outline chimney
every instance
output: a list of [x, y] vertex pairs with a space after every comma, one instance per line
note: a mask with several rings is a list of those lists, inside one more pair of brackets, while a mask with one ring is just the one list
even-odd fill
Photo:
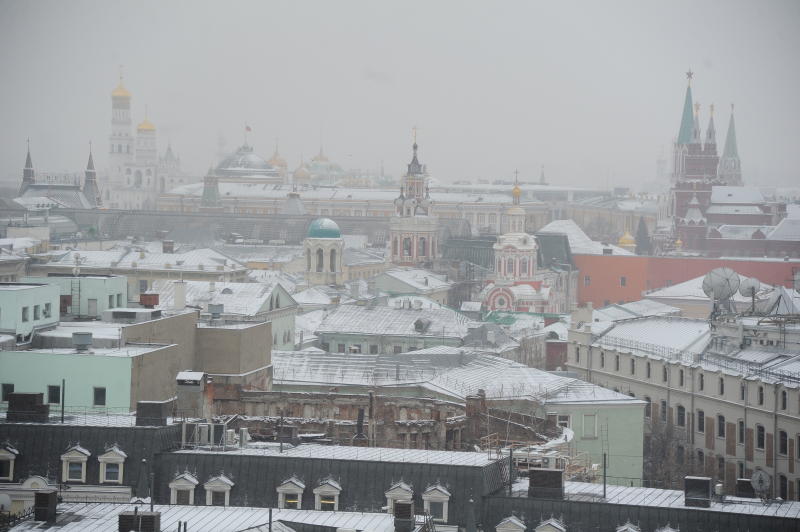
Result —
[[186, 306], [186, 281], [174, 281], [174, 297], [173, 306], [178, 309], [184, 309]]
[[140, 296], [140, 305], [146, 308], [151, 309], [155, 308], [159, 303], [159, 294], [155, 293], [141, 293]]
[[118, 516], [118, 532], [129, 532], [133, 530], [141, 532], [161, 532], [160, 512], [138, 512], [138, 508], [134, 511], [121, 512]]
[[54, 522], [56, 517], [57, 498], [58, 500], [57, 490], [49, 490], [45, 491], [36, 491], [34, 497], [34, 520], [37, 521]]
[[26, 422], [47, 423], [49, 420], [49, 405], [43, 402], [43, 393], [29, 393], [16, 392], [8, 394], [8, 406], [6, 414], [6, 421], [11, 422]]
[[173, 254], [174, 252], [174, 241], [172, 240], [163, 240], [162, 243], [162, 253], [167, 254]]
[[353, 438], [352, 442], [353, 446], [365, 447], [368, 446], [368, 440], [364, 432], [364, 417], [365, 413], [364, 408], [359, 408], [358, 413], [357, 424], [356, 429], [356, 433]]

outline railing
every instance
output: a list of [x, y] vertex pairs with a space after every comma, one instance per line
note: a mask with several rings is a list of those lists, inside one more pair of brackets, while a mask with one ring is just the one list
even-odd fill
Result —
[[4, 513], [0, 512], [0, 531], [7, 531], [12, 527], [22, 522], [32, 518], [34, 514], [34, 508], [32, 507], [15, 514], [9, 513]]

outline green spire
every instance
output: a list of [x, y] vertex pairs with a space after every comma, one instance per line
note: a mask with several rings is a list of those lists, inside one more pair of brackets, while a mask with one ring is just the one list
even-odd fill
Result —
[[691, 85], [689, 84], [686, 90], [685, 100], [677, 142], [679, 144], [692, 144], [694, 124], [693, 103], [692, 98]]
[[731, 115], [722, 157], [725, 158], [738, 159], [739, 157], [735, 129], [735, 122], [733, 112], [733, 107], [732, 105]]

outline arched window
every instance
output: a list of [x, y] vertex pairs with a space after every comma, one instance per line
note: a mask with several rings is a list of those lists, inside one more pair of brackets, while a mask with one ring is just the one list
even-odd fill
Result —
[[320, 248], [318, 248], [316, 252], [317, 259], [316, 262], [316, 272], [323, 272], [324, 270], [324, 251]]
[[631, 358], [630, 361], [630, 373], [631, 375], [635, 375], [636, 369], [636, 362], [634, 358]]
[[666, 366], [665, 365], [662, 369], [662, 380], [663, 382], [667, 382], [668, 378], [668, 370]]
[[683, 387], [684, 385], [684, 370], [682, 369], [680, 369], [678, 374], [679, 380], [678, 378], [679, 384], [679, 386]]
[[725, 418], [723, 415], [718, 415], [717, 418], [717, 437], [724, 438], [725, 436], [725, 431], [726, 427]]
[[685, 409], [683, 406], [679, 405], [678, 407], [677, 405], [677, 425], [681, 427], [685, 427], [686, 423], [686, 418]]
[[758, 389], [758, 404], [763, 406], [764, 402], [764, 390], [763, 386], [759, 386]]
[[705, 418], [704, 411], [702, 410], [698, 410], [697, 413], [696, 423], [697, 425], [697, 432], [702, 433], [706, 432], [705, 431]]
[[779, 475], [779, 495], [781, 499], [786, 500], [788, 497], [788, 481], [786, 475]]
[[787, 408], [788, 399], [788, 395], [786, 390], [782, 390], [781, 393], [781, 410], [786, 410]]
[[705, 375], [701, 374], [699, 376], [699, 380], [698, 387], [699, 385], [699, 390], [702, 391], [704, 390], [704, 376]]
[[331, 249], [330, 252], [330, 271], [332, 272], [336, 272], [337, 270], [337, 266], [336, 262], [337, 258], [337, 254], [335, 249]]
[[528, 276], [529, 274], [528, 270], [529, 268], [528, 258], [522, 258], [520, 261], [520, 268], [519, 266], [520, 272], [520, 276]]
[[779, 435], [778, 450], [779, 454], [786, 455], [788, 452], [788, 435], [786, 431], [779, 431]]
[[507, 259], [506, 270], [506, 274], [513, 275], [515, 274], [514, 263], [514, 259], [510, 258]]
[[724, 395], [725, 387], [724, 377], [719, 377], [718, 386], [719, 393], [720, 395]]
[[427, 254], [426, 245], [427, 247], [427, 239], [424, 237], [420, 237], [418, 241], [418, 256], [426, 256]]
[[646, 376], [648, 379], [651, 378], [651, 363], [648, 361], [646, 364]]

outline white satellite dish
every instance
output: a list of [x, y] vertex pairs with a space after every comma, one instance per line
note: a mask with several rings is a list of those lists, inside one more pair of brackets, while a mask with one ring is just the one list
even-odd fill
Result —
[[747, 297], [754, 297], [760, 288], [760, 281], [757, 279], [751, 277], [749, 278], [744, 278], [741, 282], [739, 286], [739, 292], [742, 296]]
[[730, 268], [717, 268], [712, 270], [704, 277], [702, 287], [705, 294], [714, 301], [725, 301], [735, 294], [740, 284], [740, 279], [738, 274]]
[[761, 469], [754, 471], [754, 472], [751, 478], [751, 484], [756, 494], [763, 497], [767, 494], [770, 488], [771, 483], [771, 479], [769, 475]]

